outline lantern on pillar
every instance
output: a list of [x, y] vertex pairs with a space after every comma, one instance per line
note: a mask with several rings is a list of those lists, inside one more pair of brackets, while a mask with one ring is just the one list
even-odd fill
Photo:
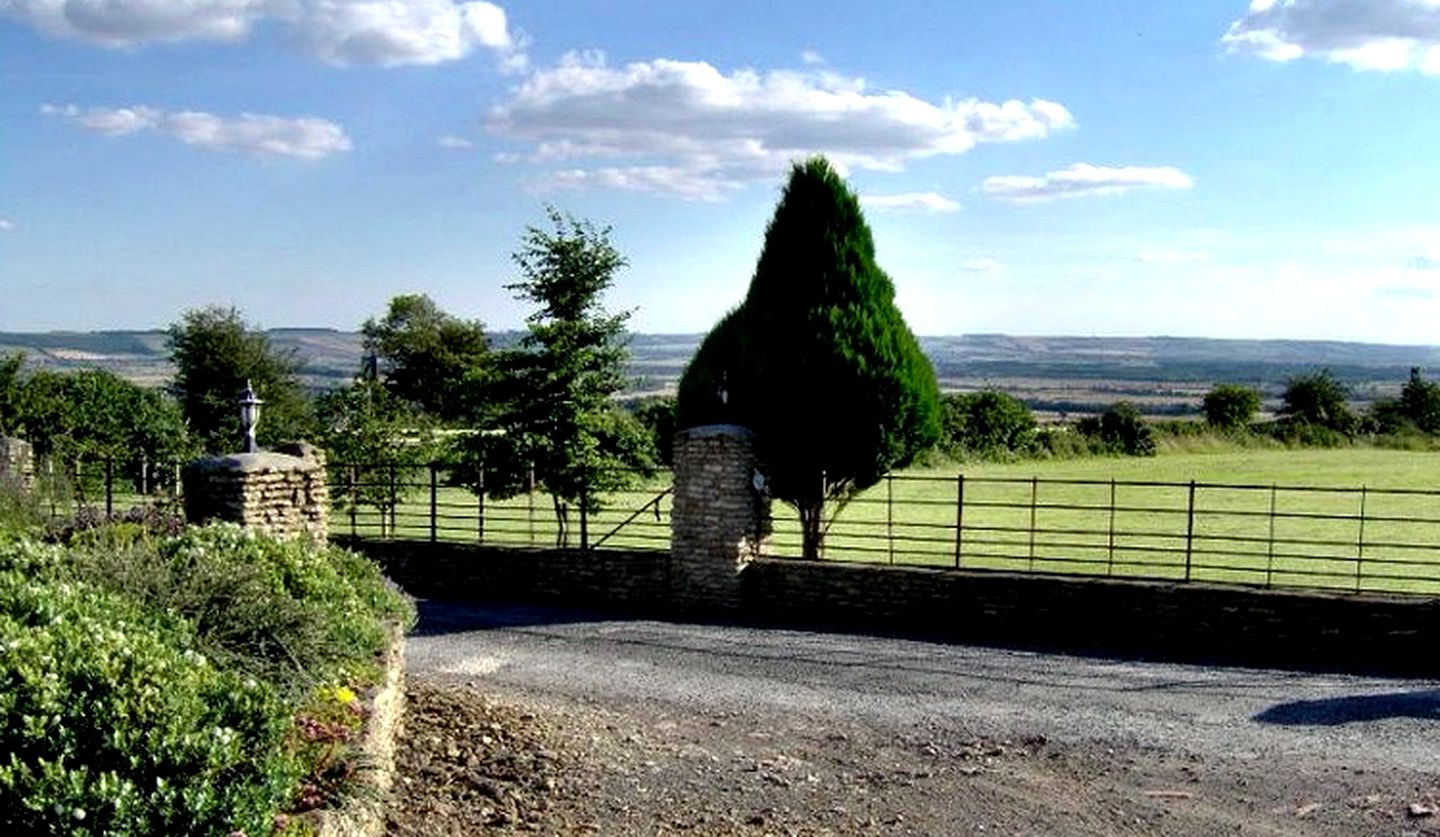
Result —
[[244, 452], [250, 453], [257, 452], [259, 448], [256, 439], [256, 429], [260, 416], [260, 407], [264, 402], [256, 394], [247, 380], [245, 389], [241, 392], [238, 400], [242, 428], [244, 435]]

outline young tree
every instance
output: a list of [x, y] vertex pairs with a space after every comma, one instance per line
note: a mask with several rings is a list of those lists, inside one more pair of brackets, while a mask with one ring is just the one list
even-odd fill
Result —
[[375, 507], [380, 513], [381, 535], [387, 534], [386, 527], [391, 512], [411, 487], [416, 485], [423, 465], [436, 459], [438, 452], [431, 420], [412, 411], [410, 407], [377, 381], [361, 378], [351, 385], [326, 392], [316, 399], [316, 409], [320, 438], [330, 464], [344, 469], [338, 476], [331, 491], [332, 501], [347, 509], [363, 504]]
[[424, 413], [444, 421], [461, 421], [470, 413], [467, 394], [472, 382], [485, 371], [489, 347], [483, 325], [478, 321], [460, 319], [440, 309], [427, 295], [415, 294], [393, 297], [383, 319], [369, 318], [362, 326], [365, 350], [378, 360], [378, 377], [390, 393]]
[[875, 261], [873, 241], [855, 195], [822, 157], [794, 166], [768, 231], [745, 301], [713, 328], [682, 377], [679, 398], [680, 427], [723, 420], [752, 427], [773, 496], [796, 507], [802, 526], [804, 556], [818, 558], [824, 534], [826, 503], [841, 506], [890, 470], [906, 466], [940, 436], [939, 396], [934, 373], [894, 303], [894, 286]]
[[1242, 429], [1248, 425], [1260, 407], [1260, 395], [1256, 390], [1242, 385], [1232, 384], [1216, 384], [1203, 398], [1202, 407], [1207, 423], [1213, 427], [1222, 430], [1233, 430]]
[[570, 512], [585, 496], [589, 511], [595, 509], [600, 493], [630, 483], [635, 469], [653, 468], [653, 451], [643, 427], [612, 400], [625, 384], [625, 325], [630, 312], [608, 313], [602, 306], [602, 296], [626, 261], [609, 240], [610, 231], [548, 207], [549, 229], [528, 228], [513, 259], [521, 273], [520, 281], [507, 286], [518, 298], [539, 306], [527, 319], [528, 332], [517, 348], [497, 353], [497, 381], [491, 389], [498, 407], [493, 430], [471, 436], [466, 443], [470, 458], [486, 468], [486, 489], [501, 496], [526, 488], [526, 472], [532, 466], [536, 484], [552, 496], [557, 523], [557, 546], [568, 544]]
[[1001, 457], [1030, 450], [1036, 444], [1036, 422], [1029, 408], [1016, 397], [994, 390], [945, 396], [942, 402], [943, 418], [943, 435], [951, 454]]
[[187, 311], [180, 320], [168, 328], [168, 343], [175, 374], [169, 390], [179, 402], [191, 432], [204, 451], [220, 453], [237, 450], [242, 441], [237, 398], [248, 382], [264, 402], [258, 434], [261, 445], [301, 439], [313, 429], [312, 409], [297, 376], [299, 363], [293, 354], [274, 350], [265, 334], [247, 324], [235, 308], [212, 307]]
[[1440, 384], [1424, 380], [1419, 368], [1412, 368], [1407, 382], [1401, 390], [1400, 404], [1405, 417], [1421, 431], [1432, 434], [1440, 433]]
[[1355, 415], [1348, 407], [1349, 391], [1333, 375], [1328, 368], [1318, 372], [1292, 377], [1282, 395], [1282, 405], [1278, 413], [1282, 419], [1295, 424], [1305, 424], [1328, 429], [1343, 434], [1350, 434], [1355, 429], [1357, 422]]

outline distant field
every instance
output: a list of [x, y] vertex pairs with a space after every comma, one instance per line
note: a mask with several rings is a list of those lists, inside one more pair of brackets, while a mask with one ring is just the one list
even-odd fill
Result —
[[[967, 568], [1073, 573], [1170, 579], [1185, 579], [1188, 544], [1190, 579], [1266, 585], [1440, 594], [1440, 454], [1357, 449], [1353, 450], [1271, 450], [1133, 458], [1094, 458], [910, 470], [878, 485], [851, 503], [835, 520], [826, 543], [826, 558], [955, 567], [957, 506], [963, 472], [965, 505], [960, 521], [959, 565]], [[555, 529], [549, 497], [539, 494], [480, 505], [472, 491], [441, 486], [436, 493], [436, 537], [446, 540], [476, 540], [481, 534], [490, 543], [544, 546], [554, 543]], [[668, 477], [659, 477], [629, 493], [605, 498], [605, 508], [588, 522], [588, 541], [608, 547], [667, 548], [669, 519]], [[423, 480], [396, 510], [394, 536], [426, 539], [430, 535], [429, 491]], [[800, 538], [792, 509], [777, 502], [772, 540], [776, 554], [798, 555]], [[332, 520], [333, 532], [382, 535], [380, 514], [363, 507], [353, 515], [339, 509]], [[1193, 516], [1187, 483], [1197, 481]], [[572, 543], [578, 542], [578, 524], [572, 524]]]

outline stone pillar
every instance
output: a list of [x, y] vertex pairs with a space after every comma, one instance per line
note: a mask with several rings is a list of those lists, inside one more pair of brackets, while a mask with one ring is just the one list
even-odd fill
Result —
[[675, 436], [672, 528], [671, 602], [679, 611], [724, 611], [740, 607], [740, 573], [748, 562], [768, 550], [769, 500], [756, 484], [757, 467], [751, 430], [733, 425], [710, 425], [682, 431]]
[[216, 521], [227, 521], [281, 538], [305, 537], [322, 544], [326, 542], [329, 503], [323, 455], [317, 448], [303, 444], [282, 447], [279, 451], [204, 457], [187, 465], [182, 475], [187, 522], [198, 524]]
[[33, 447], [27, 442], [21, 439], [12, 437], [0, 437], [0, 487], [14, 486], [24, 493], [33, 489], [34, 479], [34, 462]]

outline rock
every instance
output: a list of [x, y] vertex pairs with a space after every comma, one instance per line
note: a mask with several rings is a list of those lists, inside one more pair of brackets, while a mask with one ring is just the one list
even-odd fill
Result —
[[1422, 818], [1434, 816], [1437, 810], [1435, 806], [1431, 804], [1421, 803], [1411, 803], [1407, 809], [1407, 815], [1412, 818]]

